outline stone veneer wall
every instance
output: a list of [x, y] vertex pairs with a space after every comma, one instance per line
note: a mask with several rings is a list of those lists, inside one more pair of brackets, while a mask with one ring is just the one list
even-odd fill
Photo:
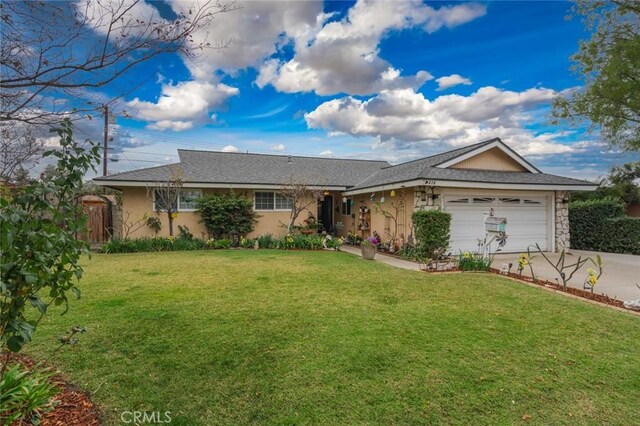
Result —
[[434, 201], [429, 196], [425, 197], [425, 201], [421, 200], [422, 192], [423, 190], [417, 188], [414, 192], [414, 211], [419, 210], [428, 210], [441, 208], [441, 201], [442, 194], [437, 190], [434, 192], [440, 197]]
[[570, 248], [570, 234], [568, 210], [569, 206], [569, 202], [563, 202], [563, 199], [570, 197], [568, 191], [555, 191], [555, 195], [554, 199], [555, 205], [555, 246], [556, 251], [561, 251]]

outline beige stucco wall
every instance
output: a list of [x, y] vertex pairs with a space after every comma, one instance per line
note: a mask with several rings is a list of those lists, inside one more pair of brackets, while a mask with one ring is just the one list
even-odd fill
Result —
[[[275, 236], [282, 236], [286, 234], [286, 225], [288, 224], [290, 217], [290, 211], [273, 211], [257, 210], [258, 217], [258, 221], [255, 225], [255, 229], [247, 236], [251, 238], [266, 234], [272, 234]], [[308, 211], [301, 212], [296, 220], [295, 225], [302, 225], [309, 216], [309, 212], [311, 212], [315, 218], [317, 215], [317, 202], [313, 200], [313, 203], [308, 207]], [[252, 198], [253, 196], [253, 191], [248, 192]]]
[[[125, 220], [129, 216], [129, 222], [134, 221], [140, 218], [144, 215], [159, 217], [161, 221], [161, 229], [158, 235], [165, 236], [169, 236], [168, 219], [166, 213], [157, 214], [153, 209], [152, 197], [147, 195], [147, 189], [143, 187], [126, 187], [121, 189], [122, 193], [122, 216]], [[179, 212], [177, 217], [174, 221], [174, 235], [178, 235], [178, 225], [183, 226], [187, 226], [192, 234], [197, 237], [201, 237], [203, 233], [206, 233], [204, 226], [199, 223], [200, 217], [196, 212]], [[145, 225], [128, 235], [132, 238], [148, 237], [156, 235], [150, 228]], [[209, 193], [204, 190], [203, 194]]]
[[498, 171], [507, 171], [526, 172], [525, 168], [511, 158], [499, 148], [493, 148], [451, 166], [449, 168], [460, 169], [495, 170]]
[[[413, 206], [414, 188], [395, 189], [395, 196], [391, 197], [391, 191], [376, 192], [375, 197], [375, 202], [371, 200], [371, 194], [361, 194], [353, 197], [354, 201], [352, 211], [355, 215], [355, 219], [352, 219], [351, 225], [349, 231], [354, 232], [358, 235], [365, 238], [372, 235], [375, 230], [381, 238], [383, 242], [389, 241], [394, 231], [394, 224], [393, 220], [386, 218], [381, 210], [386, 210], [396, 217], [398, 226], [396, 236], [397, 242], [400, 246], [406, 241], [411, 231], [411, 215], [413, 211]], [[370, 212], [370, 226], [368, 231], [358, 231], [357, 226], [359, 221], [360, 209], [361, 206], [365, 206]], [[384, 203], [382, 203], [382, 197], [384, 197]]]
[[[157, 214], [153, 209], [153, 205], [151, 197], [147, 195], [147, 190], [143, 187], [122, 187], [122, 206], [123, 218], [129, 217], [129, 222], [136, 221], [144, 215], [159, 217], [163, 226], [157, 235], [164, 236], [169, 236], [168, 219], [166, 213]], [[290, 215], [290, 211], [265, 211], [257, 210], [258, 221], [253, 232], [249, 234], [249, 238], [269, 233], [277, 236], [284, 235], [286, 231], [283, 225], [287, 225]], [[200, 238], [207, 237], [206, 229], [200, 221], [201, 217], [198, 213], [180, 211], [174, 222], [174, 235], [178, 235], [178, 226], [187, 226], [194, 236]], [[129, 238], [151, 237], [156, 234], [145, 225], [130, 233]], [[227, 192], [227, 189], [209, 189], [205, 188], [202, 195]], [[238, 194], [253, 199], [254, 190], [236, 190]], [[307, 212], [302, 212], [295, 223], [299, 226], [309, 216]], [[317, 204], [314, 200], [309, 209], [315, 216], [317, 212]], [[122, 223], [120, 223], [120, 229], [122, 229]], [[340, 194], [336, 193], [336, 198]]]

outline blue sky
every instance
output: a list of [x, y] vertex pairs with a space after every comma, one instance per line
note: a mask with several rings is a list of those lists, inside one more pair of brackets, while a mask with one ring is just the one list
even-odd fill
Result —
[[[210, 40], [230, 42], [227, 50], [206, 52], [194, 61], [168, 54], [142, 65], [103, 91], [109, 97], [126, 93], [115, 112], [120, 113], [114, 131], [111, 173], [177, 161], [177, 149], [184, 148], [383, 159], [393, 162], [405, 161], [498, 136], [546, 172], [592, 179], [604, 175], [611, 164], [627, 161], [630, 155], [614, 152], [599, 142], [598, 136], [567, 125], [551, 126], [548, 119], [551, 98], [581, 83], [570, 71], [570, 55], [576, 51], [579, 40], [589, 38], [579, 19], [567, 20], [571, 5], [567, 2], [415, 2], [273, 2], [241, 2], [242, 8], [218, 17], [206, 31]], [[156, 3], [132, 10], [132, 14], [158, 13], [167, 18], [186, 3]], [[78, 130], [92, 137], [99, 127], [95, 122]]]

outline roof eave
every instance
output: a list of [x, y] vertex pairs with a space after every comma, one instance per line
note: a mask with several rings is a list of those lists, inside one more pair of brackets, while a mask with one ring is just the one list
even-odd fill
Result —
[[540, 190], [548, 191], [552, 190], [575, 191], [592, 191], [597, 189], [597, 185], [588, 183], [580, 184], [558, 184], [536, 183], [525, 184], [519, 183], [492, 182], [476, 181], [454, 180], [445, 180], [418, 179], [409, 181], [394, 182], [385, 184], [359, 188], [357, 187], [345, 191], [344, 195], [356, 195], [364, 193], [395, 189], [406, 187], [425, 186], [448, 188], [492, 189], [503, 190]]
[[[270, 183], [266, 184], [262, 183], [227, 183], [205, 182], [183, 182], [183, 188], [216, 188], [227, 189], [231, 188], [242, 189], [281, 189], [285, 184]], [[158, 181], [140, 180], [124, 180], [120, 181], [116, 180], [95, 178], [93, 180], [96, 185], [113, 188], [132, 187], [144, 187], [156, 185]], [[309, 189], [323, 189], [337, 191], [343, 191], [349, 187], [345, 185], [308, 185]]]

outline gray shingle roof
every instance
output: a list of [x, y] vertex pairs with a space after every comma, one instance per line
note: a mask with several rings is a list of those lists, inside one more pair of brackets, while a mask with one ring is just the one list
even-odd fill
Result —
[[485, 141], [459, 149], [397, 165], [383, 168], [366, 178], [350, 190], [361, 189], [413, 180], [432, 180], [465, 181], [488, 183], [513, 184], [566, 185], [573, 185], [594, 186], [591, 182], [542, 173], [510, 172], [482, 170], [443, 168], [436, 166], [474, 150], [497, 141], [502, 142], [498, 137], [490, 140]]
[[97, 181], [117, 186], [118, 181], [150, 182], [170, 179], [172, 169], [178, 167], [182, 169], [185, 183], [250, 184], [283, 185], [293, 180], [311, 185], [344, 187], [355, 190], [415, 180], [436, 180], [481, 182], [485, 183], [594, 186], [590, 182], [542, 173], [513, 172], [444, 168], [436, 166], [501, 139], [496, 138], [462, 148], [420, 159], [392, 166], [384, 161], [380, 161], [241, 153], [231, 153], [190, 150], [178, 150], [180, 163], [142, 169], [96, 178]]
[[184, 181], [189, 183], [254, 184], [281, 185], [294, 181], [311, 185], [348, 187], [353, 186], [381, 168], [391, 166], [384, 161], [324, 158], [296, 156], [241, 153], [234, 153], [188, 150], [178, 150], [180, 163], [131, 171], [98, 178], [97, 180], [111, 182], [115, 185], [119, 181], [138, 181], [143, 182], [167, 180], [171, 175], [172, 169], [179, 167], [184, 172]]

